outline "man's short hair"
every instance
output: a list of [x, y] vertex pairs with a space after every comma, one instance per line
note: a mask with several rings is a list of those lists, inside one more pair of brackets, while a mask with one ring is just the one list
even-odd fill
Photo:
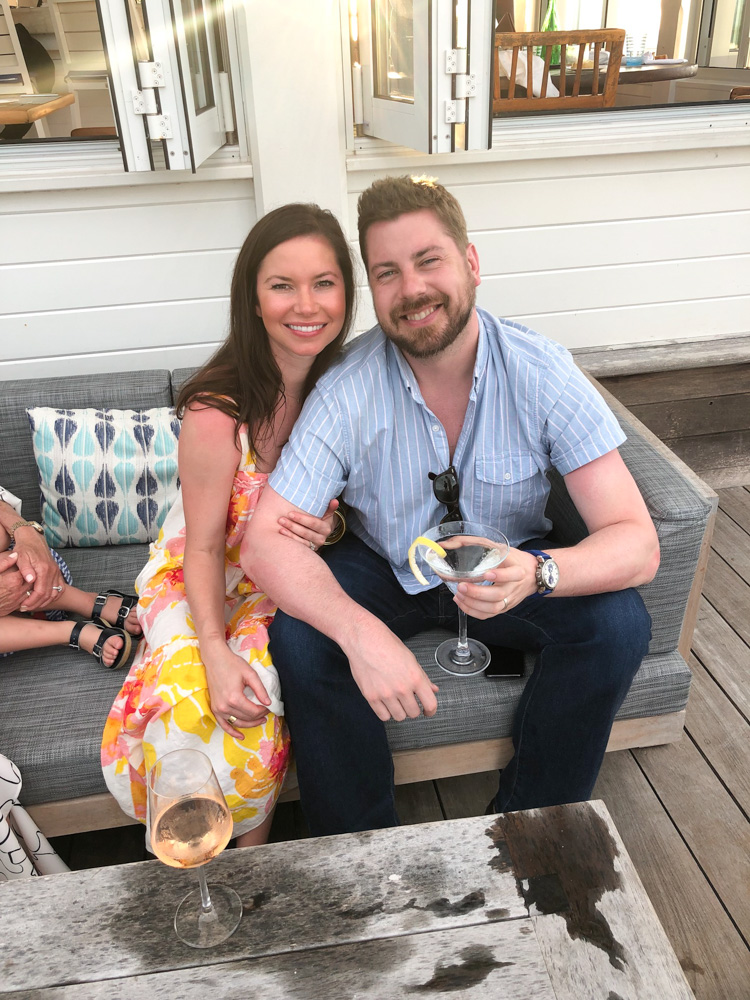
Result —
[[367, 271], [368, 265], [366, 246], [366, 233], [374, 223], [393, 220], [404, 214], [428, 209], [434, 212], [442, 226], [460, 250], [465, 250], [469, 242], [465, 219], [458, 201], [434, 177], [405, 175], [398, 177], [388, 177], [377, 180], [360, 195], [358, 202], [358, 225], [360, 250]]

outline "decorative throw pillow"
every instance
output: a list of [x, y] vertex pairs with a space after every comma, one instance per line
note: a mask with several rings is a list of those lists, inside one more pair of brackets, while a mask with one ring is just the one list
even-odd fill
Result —
[[177, 446], [180, 424], [171, 407], [162, 407], [145, 410], [89, 409], [61, 409], [35, 407], [27, 409], [42, 494], [42, 518], [48, 543], [57, 547], [70, 546], [80, 547], [153, 542], [178, 492]]

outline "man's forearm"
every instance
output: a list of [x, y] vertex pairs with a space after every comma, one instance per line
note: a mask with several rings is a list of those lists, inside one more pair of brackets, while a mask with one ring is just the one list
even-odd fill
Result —
[[345, 650], [355, 630], [378, 620], [346, 594], [322, 559], [311, 550], [274, 532], [269, 532], [268, 536], [257, 538], [248, 530], [241, 552], [241, 565], [246, 574], [286, 613], [305, 622], [335, 641]]
[[656, 536], [627, 523], [605, 526], [572, 547], [550, 551], [560, 566], [560, 583], [555, 592], [558, 596], [580, 596], [621, 590], [642, 585], [652, 580], [659, 566], [659, 548]]

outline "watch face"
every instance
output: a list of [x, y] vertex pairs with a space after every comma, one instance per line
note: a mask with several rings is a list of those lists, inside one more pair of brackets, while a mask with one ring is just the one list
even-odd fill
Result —
[[559, 581], [559, 568], [554, 560], [548, 559], [543, 564], [541, 568], [541, 574], [543, 582], [548, 589], [554, 590]]

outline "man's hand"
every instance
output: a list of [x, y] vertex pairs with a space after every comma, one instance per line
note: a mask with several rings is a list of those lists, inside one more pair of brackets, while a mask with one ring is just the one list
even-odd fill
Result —
[[17, 567], [18, 556], [15, 551], [10, 553], [6, 552], [0, 553], [0, 617], [18, 611], [26, 596], [26, 592], [29, 589]]
[[[15, 551], [18, 555], [18, 569], [26, 584], [25, 590], [31, 590], [31, 595], [23, 601], [24, 611], [34, 611], [47, 607], [59, 597], [64, 582], [59, 567], [55, 561], [43, 537], [31, 526], [22, 526], [15, 530]], [[60, 590], [52, 589], [59, 586]]]
[[491, 586], [464, 582], [458, 586], [455, 603], [470, 616], [482, 620], [496, 616], [519, 604], [536, 591], [536, 575], [537, 559], [532, 554], [512, 547], [505, 560], [495, 569], [484, 574], [482, 578], [492, 584]]
[[355, 681], [378, 718], [385, 722], [392, 718], [397, 721], [417, 717], [423, 712], [426, 717], [432, 717], [437, 711], [437, 685], [432, 683], [413, 655], [386, 625], [373, 619], [372, 626], [358, 631], [355, 641], [344, 650], [349, 659], [351, 671]]

